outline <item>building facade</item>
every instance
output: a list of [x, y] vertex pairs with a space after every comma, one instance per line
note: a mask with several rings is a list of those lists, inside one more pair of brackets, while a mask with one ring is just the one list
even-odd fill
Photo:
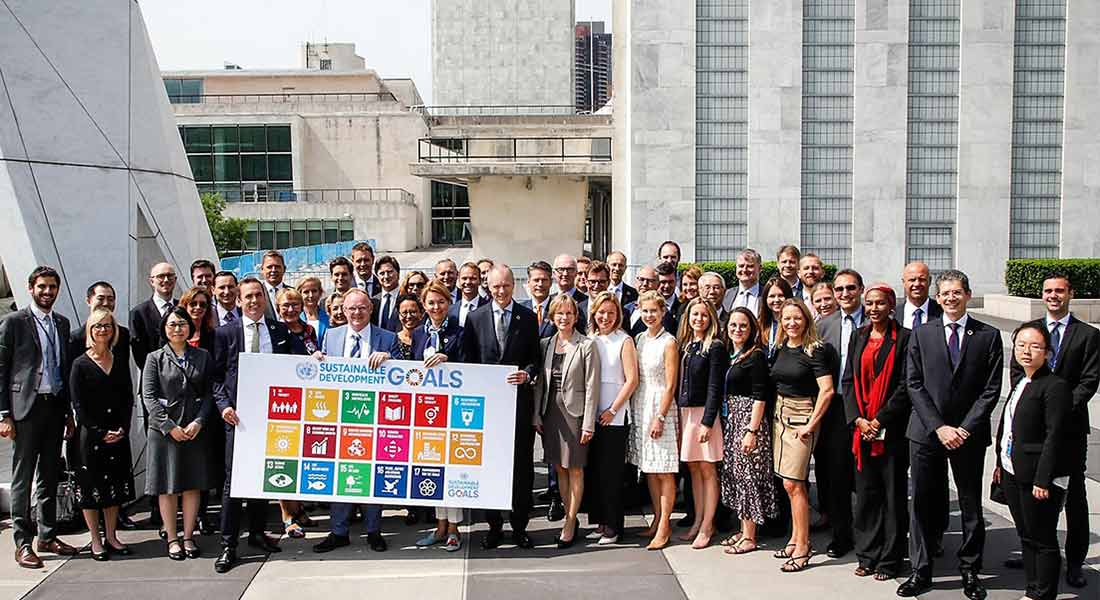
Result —
[[575, 29], [575, 56], [574, 60], [575, 90], [574, 108], [577, 112], [594, 113], [608, 103], [612, 92], [612, 34], [604, 32], [604, 22], [586, 21], [577, 23]]
[[1089, 0], [786, 0], [766, 3], [747, 0], [614, 0], [614, 245], [628, 249], [632, 258], [652, 256], [663, 239], [680, 240], [687, 260], [732, 260], [738, 249], [750, 245], [768, 257], [782, 244], [794, 243], [830, 262], [859, 269], [867, 278], [895, 282], [905, 261], [924, 260], [936, 271], [954, 267], [967, 271], [977, 292], [1002, 291], [1004, 264], [1008, 258], [1097, 256], [1100, 239], [1091, 228], [1100, 218], [1100, 189], [1086, 169], [1100, 147], [1100, 121], [1093, 116], [1100, 75], [1100, 3]]

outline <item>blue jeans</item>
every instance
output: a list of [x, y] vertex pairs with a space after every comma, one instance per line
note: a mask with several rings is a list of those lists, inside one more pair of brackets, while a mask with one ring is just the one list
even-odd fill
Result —
[[[331, 533], [338, 536], [348, 536], [350, 520], [355, 504], [345, 503], [334, 503], [330, 505]], [[381, 533], [381, 517], [382, 507], [378, 505], [363, 505], [364, 511], [364, 525], [368, 534]]]

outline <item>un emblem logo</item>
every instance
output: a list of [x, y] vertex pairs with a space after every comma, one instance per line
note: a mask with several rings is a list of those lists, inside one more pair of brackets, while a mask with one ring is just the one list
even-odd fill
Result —
[[301, 380], [308, 381], [316, 378], [318, 371], [317, 365], [312, 362], [303, 362], [296, 365], [296, 374]]

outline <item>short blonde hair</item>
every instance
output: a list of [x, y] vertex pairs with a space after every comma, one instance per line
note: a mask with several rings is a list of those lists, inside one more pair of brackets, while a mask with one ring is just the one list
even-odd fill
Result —
[[571, 307], [574, 313], [575, 317], [579, 318], [579, 313], [577, 303], [571, 295], [566, 293], [558, 293], [551, 301], [548, 307], [547, 315], [552, 319], [555, 314], [562, 309], [563, 306], [567, 306]]
[[589, 300], [588, 323], [592, 324], [588, 327], [593, 335], [599, 334], [598, 326], [595, 323], [595, 314], [602, 305], [609, 302], [615, 307], [616, 315], [615, 320], [612, 326], [612, 330], [618, 329], [621, 325], [623, 320], [623, 310], [618, 298], [615, 294], [609, 291], [604, 291], [599, 293]]
[[[289, 299], [304, 304], [303, 297], [300, 291], [297, 289], [289, 287], [284, 287], [277, 292], [275, 301], [277, 305], [285, 300], [283, 299]], [[275, 308], [277, 313], [278, 306], [276, 306]]]
[[300, 292], [305, 288], [311, 285], [316, 285], [323, 296], [324, 290], [323, 283], [321, 279], [312, 275], [301, 280], [298, 284], [296, 289]]
[[112, 325], [112, 335], [107, 348], [114, 348], [119, 336], [119, 326], [112, 312], [104, 308], [99, 308], [91, 312], [85, 324], [85, 347], [90, 348], [94, 345], [93, 340], [92, 331], [94, 326], [109, 318]]
[[656, 290], [650, 290], [640, 294], [635, 304], [635, 310], [640, 310], [644, 302], [652, 302], [656, 303], [661, 311], [666, 310], [668, 304], [666, 299]]
[[[419, 295], [419, 299], [422, 305], [426, 303], [426, 298], [429, 293], [436, 293], [446, 298], [447, 304], [450, 305], [452, 301], [452, 297], [450, 291], [439, 279], [434, 279], [429, 281]], [[476, 264], [471, 263], [467, 263], [464, 266], [472, 264], [476, 269]]]

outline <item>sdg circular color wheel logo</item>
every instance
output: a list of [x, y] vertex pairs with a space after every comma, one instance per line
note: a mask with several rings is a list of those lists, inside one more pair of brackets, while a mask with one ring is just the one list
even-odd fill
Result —
[[423, 380], [424, 375], [422, 371], [418, 369], [414, 368], [408, 370], [406, 374], [405, 379], [406, 383], [411, 386], [419, 386]]
[[317, 377], [318, 369], [317, 365], [312, 362], [302, 362], [297, 364], [295, 371], [299, 379], [304, 380], [311, 380]]

